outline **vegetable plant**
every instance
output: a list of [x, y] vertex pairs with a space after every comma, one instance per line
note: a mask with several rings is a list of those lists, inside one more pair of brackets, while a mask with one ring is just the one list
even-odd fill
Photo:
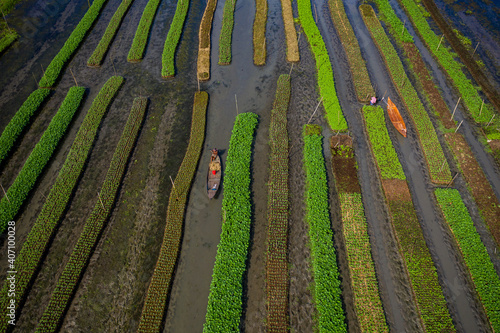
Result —
[[250, 196], [250, 174], [251, 152], [255, 128], [257, 124], [257, 115], [249, 112], [240, 114], [236, 118], [229, 145], [224, 178], [224, 195], [222, 205], [222, 214], [223, 218], [221, 236], [217, 251], [210, 289], [205, 323], [203, 327], [203, 332], [238, 332], [242, 310], [243, 284], [243, 275], [246, 269], [246, 264], [250, 239], [250, 232], [252, 211]]
[[227, 65], [231, 63], [231, 59], [232, 57], [231, 52], [232, 36], [234, 24], [234, 12], [235, 8], [236, 0], [226, 0], [224, 6], [221, 32], [219, 42], [219, 65]]
[[183, 229], [185, 207], [191, 185], [196, 171], [204, 140], [206, 119], [206, 112], [208, 100], [208, 94], [204, 91], [195, 93], [193, 111], [193, 117], [191, 125], [191, 134], [187, 150], [171, 191], [167, 212], [167, 220], [162, 244], [160, 252], [146, 296], [141, 315], [138, 332], [157, 332], [160, 330], [165, 311], [168, 294], [173, 278], [173, 274], [180, 246]]
[[137, 62], [142, 60], [148, 39], [151, 27], [159, 5], [160, 0], [149, 0], [143, 12], [133, 40], [132, 45], [129, 51], [127, 58], [128, 62]]
[[101, 234], [114, 203], [128, 161], [143, 120], [148, 100], [140, 97], [134, 99], [133, 105], [124, 129], [114, 153], [103, 184], [98, 195], [95, 206], [86, 222], [78, 240], [58, 280], [54, 291], [37, 327], [36, 332], [53, 332], [57, 330], [65, 312], [83, 274]]
[[175, 74], [175, 67], [174, 62], [176, 49], [179, 42], [185, 20], [189, 6], [190, 0], [178, 0], [176, 10], [166, 39], [162, 56], [162, 77], [166, 78], [169, 77], [173, 77]]

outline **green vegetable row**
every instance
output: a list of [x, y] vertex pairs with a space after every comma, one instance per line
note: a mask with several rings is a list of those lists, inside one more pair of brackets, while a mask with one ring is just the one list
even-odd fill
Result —
[[[19, 253], [16, 259], [16, 293], [15, 302], [16, 308], [27, 293], [29, 285], [33, 281], [44, 254], [58, 226], [59, 221], [68, 203], [87, 160], [103, 116], [123, 81], [123, 77], [112, 77], [107, 82], [94, 100], [81, 125], [64, 163], [50, 191], [39, 215]], [[4, 284], [0, 294], [0, 331], [5, 331], [7, 324], [6, 310], [10, 298], [7, 297], [8, 285]]]
[[30, 122], [31, 118], [50, 93], [50, 90], [44, 89], [38, 89], [33, 92], [30, 95], [4, 129], [0, 138], [0, 164], [6, 159], [17, 139], [24, 129]]
[[323, 99], [323, 103], [326, 113], [325, 117], [332, 129], [336, 131], [343, 131], [347, 130], [347, 123], [344, 117], [336, 94], [332, 68], [327, 50], [324, 42], [319, 30], [314, 21], [312, 14], [310, 0], [297, 0], [298, 10], [301, 24], [308, 39], [315, 57], [316, 63], [316, 67], [318, 74], [318, 84], [321, 95]]
[[267, 14], [268, 8], [267, 0], [256, 0], [256, 10], [254, 22], [253, 27], [253, 49], [254, 55], [253, 57], [255, 65], [265, 65], [266, 59], [266, 40], [265, 36], [266, 32]]
[[458, 244], [470, 273], [476, 290], [483, 305], [489, 321], [494, 331], [499, 333], [500, 329], [500, 280], [492, 263], [487, 251], [478, 234], [471, 218], [458, 191], [450, 188], [436, 188], [435, 194], [440, 207], [447, 222]]
[[352, 148], [348, 144], [343, 144], [338, 136], [332, 138], [332, 167], [340, 204], [342, 220], [342, 228], [345, 244], [349, 268], [350, 282], [353, 291], [356, 316], [360, 326], [361, 332], [389, 332], [380, 298], [378, 284], [371, 252], [371, 248], [362, 200], [361, 190], [357, 173], [357, 165]]
[[122, 0], [122, 1], [111, 19], [99, 43], [87, 62], [87, 66], [99, 66], [102, 64], [104, 57], [109, 49], [110, 46], [130, 6], [134, 0]]
[[267, 233], [267, 274], [266, 278], [267, 298], [267, 322], [268, 332], [285, 332], [289, 326], [288, 313], [288, 287], [289, 279], [287, 255], [289, 193], [288, 184], [288, 153], [289, 145], [287, 127], [287, 113], [290, 97], [291, 87], [289, 75], [285, 74], [279, 76], [269, 128], [270, 144], [270, 173], [268, 189], [268, 219], [269, 223]]
[[372, 96], [375, 96], [375, 92], [372, 86], [365, 62], [362, 56], [358, 41], [347, 16], [345, 10], [342, 0], [329, 0], [328, 2], [331, 18], [346, 53], [352, 75], [354, 85], [358, 100], [364, 102], [369, 101]]
[[190, 0], [178, 0], [176, 10], [166, 39], [162, 56], [162, 77], [173, 77], [175, 74], [175, 67], [174, 62], [176, 49], [179, 42], [186, 16], [188, 11], [189, 5]]
[[129, 51], [127, 58], [128, 62], [137, 62], [142, 60], [150, 32], [150, 30], [160, 2], [160, 0], [149, 0], [144, 10], [142, 15], [133, 40], [132, 45]]
[[43, 76], [39, 82], [39, 87], [44, 88], [49, 88], [54, 86], [63, 68], [68, 61], [82, 42], [88, 32], [92, 27], [94, 22], [100, 14], [102, 8], [107, 0], [95, 0], [90, 7], [71, 34], [59, 52], [54, 58], [46, 69]]
[[12, 44], [19, 36], [19, 35], [16, 30], [11, 29], [13, 30], [4, 31], [4, 33], [2, 37], [0, 39], [0, 54]]
[[437, 46], [441, 43], [441, 37], [437, 36], [431, 28], [418, 5], [412, 0], [400, 0], [410, 19], [430, 51], [449, 76], [458, 90], [469, 112], [476, 122], [489, 122], [493, 114], [493, 107], [489, 104], [485, 104], [481, 111], [482, 100], [478, 92], [478, 90], [466, 76], [462, 69], [462, 65], [454, 59], [458, 56], [443, 45]]
[[203, 329], [204, 333], [212, 332], [216, 333], [223, 332], [238, 332], [242, 311], [243, 283], [243, 276], [246, 269], [246, 263], [250, 238], [251, 220], [252, 211], [250, 196], [250, 174], [251, 152], [255, 128], [257, 124], [257, 115], [251, 112], [239, 114], [236, 118], [229, 145], [224, 181], [224, 195], [222, 205], [222, 217], [223, 215], [221, 238], [219, 243], [211, 282], [205, 323]]
[[[392, 147], [391, 142], [384, 124], [384, 112], [380, 106], [374, 107], [366, 106], [362, 108], [367, 127], [369, 140], [372, 144], [372, 152], [381, 172], [382, 184], [388, 204], [394, 230], [410, 281], [412, 290], [415, 297], [419, 314], [425, 328], [429, 332], [453, 332], [454, 328], [447, 307], [432, 258], [426, 244], [421, 227], [412, 202], [408, 186], [405, 180], [387, 172], [382, 175], [382, 170], [392, 168], [388, 166], [380, 165], [379, 161], [385, 161], [384, 152], [379, 149], [374, 149], [373, 142], [383, 131], [385, 139], [377, 139]], [[392, 162], [396, 169], [402, 168], [396, 154]]]
[[86, 222], [78, 240], [61, 275], [58, 280], [54, 291], [38, 325], [36, 332], [52, 332], [56, 331], [62, 320], [71, 299], [84, 272], [88, 262], [99, 239], [108, 217], [111, 211], [127, 164], [143, 120], [148, 101], [147, 98], [139, 97], [134, 99], [131, 111], [120, 139], [114, 153], [102, 187], [98, 195], [94, 208]]
[[327, 178], [322, 146], [322, 136], [318, 134], [307, 134], [316, 131], [321, 132], [321, 128], [316, 125], [304, 125], [304, 163], [306, 174], [306, 219], [309, 225], [309, 237], [311, 245], [311, 254], [314, 283], [314, 290], [313, 295], [317, 312], [317, 323], [319, 332], [347, 332], [344, 312], [342, 303], [340, 283], [332, 232], [330, 221]]
[[406, 108], [414, 123], [426, 162], [428, 166], [431, 179], [434, 183], [443, 184], [448, 184], [451, 180], [451, 173], [443, 151], [432, 123], [424, 107], [411, 83], [408, 78], [402, 63], [397, 53], [386, 34], [375, 14], [372, 7], [368, 5], [361, 5], [360, 7], [363, 18], [375, 43], [378, 47], [384, 59], [394, 85], [397, 88]]
[[227, 65], [231, 63], [232, 57], [232, 52], [231, 48], [232, 42], [232, 36], [234, 24], [234, 12], [235, 8], [236, 0], [226, 0], [224, 5], [223, 12], [223, 16], [221, 32], [219, 42], [219, 65]]
[[413, 38], [405, 27], [403, 23], [396, 14], [390, 4], [388, 0], [374, 0], [379, 10], [379, 16], [380, 20], [385, 22], [389, 27], [391, 31], [395, 38], [403, 42], [412, 43], [414, 42]]
[[49, 161], [60, 140], [64, 135], [69, 125], [83, 98], [86, 89], [83, 87], [72, 87], [68, 92], [63, 102], [47, 128], [29, 156], [20, 172], [0, 202], [0, 233], [4, 232], [9, 221], [13, 220], [30, 192], [34, 186], [38, 178], [43, 171], [45, 166]]
[[192, 181], [196, 171], [204, 140], [206, 119], [206, 112], [208, 101], [208, 93], [203, 92], [196, 92], [194, 98], [193, 117], [191, 127], [191, 135], [186, 153], [175, 180], [170, 196], [167, 211], [167, 221], [164, 233], [163, 241], [160, 252], [146, 296], [139, 324], [138, 332], [159, 332], [160, 330], [166, 307], [168, 293], [173, 279], [173, 274], [180, 246], [183, 229], [185, 207]]
[[364, 116], [365, 122], [369, 137], [369, 141], [377, 163], [382, 179], [396, 179], [405, 180], [406, 178], [397, 154], [390, 139], [386, 125], [383, 109], [379, 106], [364, 106], [362, 112]]

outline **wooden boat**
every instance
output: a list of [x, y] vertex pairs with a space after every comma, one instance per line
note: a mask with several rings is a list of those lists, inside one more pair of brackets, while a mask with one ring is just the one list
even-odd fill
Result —
[[221, 163], [220, 158], [217, 152], [212, 151], [211, 159], [209, 165], [207, 179], [207, 192], [209, 199], [212, 199], [216, 194], [218, 192], [221, 179]]
[[407, 136], [407, 131], [406, 126], [403, 119], [394, 103], [392, 102], [390, 98], [388, 98], [387, 107], [388, 114], [390, 119], [394, 126], [398, 131], [400, 133], [405, 137]]

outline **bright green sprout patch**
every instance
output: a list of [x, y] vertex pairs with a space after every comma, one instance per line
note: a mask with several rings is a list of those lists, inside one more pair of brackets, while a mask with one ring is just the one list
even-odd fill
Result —
[[4, 129], [0, 138], [0, 164], [6, 158], [19, 136], [30, 122], [31, 118], [50, 93], [50, 90], [46, 89], [38, 89], [31, 93], [30, 95]]
[[13, 220], [27, 197], [35, 185], [36, 181], [43, 171], [45, 166], [49, 161], [60, 140], [64, 135], [71, 121], [81, 102], [85, 92], [85, 88], [81, 87], [72, 87], [57, 112], [52, 119], [49, 125], [29, 156], [20, 172], [12, 184], [7, 191], [6, 195], [0, 200], [0, 233], [3, 233], [9, 221]]
[[143, 120], [148, 101], [147, 98], [135, 98], [132, 108], [124, 129], [114, 153], [103, 184], [101, 188], [93, 210], [86, 222], [78, 240], [61, 275], [58, 280], [54, 291], [38, 325], [36, 332], [54, 332], [59, 325], [89, 261], [112, 209], [127, 164]]
[[174, 62], [176, 49], [179, 42], [186, 16], [188, 11], [189, 5], [190, 0], [178, 0], [175, 14], [173, 19], [166, 39], [162, 56], [162, 78], [171, 77], [175, 75], [175, 67]]
[[446, 188], [447, 189], [436, 188], [435, 194], [444, 216], [458, 244], [470, 273], [477, 293], [483, 305], [489, 321], [495, 332], [500, 331], [500, 280], [493, 265], [486, 249], [475, 227], [467, 209], [459, 193], [456, 189]]
[[[17, 309], [21, 300], [26, 294], [28, 287], [35, 277], [44, 253], [56, 230], [60, 219], [68, 203], [87, 160], [102, 119], [108, 107], [124, 80], [122, 77], [112, 77], [105, 84], [93, 102], [79, 129], [64, 163], [49, 193], [40, 213], [16, 259], [16, 287], [15, 304]], [[5, 331], [7, 326], [7, 306], [10, 301], [8, 294], [9, 284], [5, 283], [0, 293], [0, 331]]]
[[224, 5], [223, 12], [223, 16], [221, 32], [219, 42], [219, 65], [227, 65], [231, 63], [232, 57], [231, 44], [232, 46], [232, 36], [234, 24], [234, 15], [235, 5], [237, 0], [226, 0]]
[[216, 333], [223, 332], [238, 332], [242, 313], [243, 275], [246, 269], [246, 264], [250, 239], [251, 217], [252, 213], [250, 195], [250, 174], [251, 152], [255, 128], [257, 124], [257, 115], [253, 113], [242, 113], [237, 116], [230, 140], [224, 177], [224, 195], [222, 205], [222, 217], [223, 215], [221, 238], [219, 243], [211, 282], [205, 323], [203, 329], [204, 333], [212, 332]]
[[310, 0], [297, 0], [298, 10], [301, 24], [308, 39], [315, 57], [316, 63], [316, 67], [318, 74], [318, 84], [326, 114], [325, 116], [331, 128], [336, 131], [343, 131], [347, 130], [347, 123], [344, 117], [336, 94], [332, 68], [327, 50], [324, 42], [319, 30], [314, 21], [312, 14]]
[[150, 30], [160, 2], [160, 0], [149, 0], [144, 10], [133, 40], [132, 45], [129, 51], [127, 58], [128, 62], [137, 62], [142, 60], [150, 32]]
[[108, 25], [98, 45], [87, 62], [87, 66], [99, 66], [102, 64], [104, 56], [105, 56], [123, 20], [123, 19], [134, 0], [123, 0], [115, 12]]
[[344, 312], [342, 304], [340, 283], [335, 251], [333, 244], [333, 234], [330, 221], [327, 178], [322, 146], [322, 136], [317, 134], [305, 135], [306, 131], [304, 128], [304, 163], [306, 174], [306, 220], [309, 225], [309, 237], [311, 244], [311, 253], [314, 283], [314, 300], [317, 312], [317, 327], [319, 332], [347, 332]]

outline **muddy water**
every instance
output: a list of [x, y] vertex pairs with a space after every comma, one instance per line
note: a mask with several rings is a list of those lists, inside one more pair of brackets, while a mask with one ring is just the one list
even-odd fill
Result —
[[[479, 129], [468, 115], [464, 105], [460, 103], [455, 112], [454, 118], [458, 124], [463, 121], [462, 125], [458, 131], [463, 135], [471, 148], [477, 160], [481, 166], [497, 197], [500, 198], [500, 172], [496, 164], [491, 155], [486, 152], [483, 144], [479, 141], [478, 137], [482, 136]], [[439, 85], [442, 95], [450, 110], [454, 109], [458, 100], [458, 96], [451, 83], [441, 69], [429, 51], [417, 35], [412, 25], [406, 24], [409, 33], [414, 37], [414, 41], [420, 53], [433, 75], [435, 82]], [[500, 255], [496, 248], [495, 243], [487, 231], [484, 224], [478, 214], [477, 209], [473, 201], [470, 197], [466, 184], [458, 182], [458, 187], [463, 198], [466, 198], [465, 203], [472, 215], [476, 228], [480, 235], [483, 242], [484, 243], [497, 270], [500, 275]], [[391, 0], [391, 4], [402, 21], [410, 22], [402, 9], [398, 6], [397, 1]], [[432, 116], [434, 124], [437, 124]], [[453, 161], [449, 157], [447, 161]], [[445, 142], [441, 139], [441, 143]]]
[[[267, 199], [265, 183], [268, 167], [268, 159], [267, 130], [277, 77], [276, 68], [279, 55], [284, 58], [284, 53], [272, 52], [277, 48], [271, 47], [265, 68], [253, 66], [252, 27], [255, 9], [253, 1], [238, 2], [236, 6], [232, 48], [233, 52], [231, 66], [218, 66], [218, 37], [220, 33], [224, 1], [217, 4], [213, 23], [211, 63], [211, 80], [202, 84], [201, 88], [209, 93], [209, 102], [205, 143], [201, 161], [194, 181], [186, 213], [185, 230], [178, 267], [173, 286], [165, 324], [165, 332], [200, 332], [204, 323], [213, 267], [221, 230], [221, 204], [224, 192], [223, 182], [219, 193], [215, 200], [208, 200], [206, 193], [206, 166], [210, 148], [216, 147], [220, 150], [223, 167], [225, 163], [234, 120], [238, 112], [254, 112], [260, 115], [253, 155], [252, 201], [254, 209], [254, 216], [247, 274], [245, 278], [244, 315], [242, 321], [242, 329], [252, 332], [264, 331], [265, 301], [264, 261], [266, 229], [265, 210]], [[268, 23], [272, 25], [280, 16], [275, 14]], [[269, 45], [275, 42], [274, 34], [269, 34]]]

